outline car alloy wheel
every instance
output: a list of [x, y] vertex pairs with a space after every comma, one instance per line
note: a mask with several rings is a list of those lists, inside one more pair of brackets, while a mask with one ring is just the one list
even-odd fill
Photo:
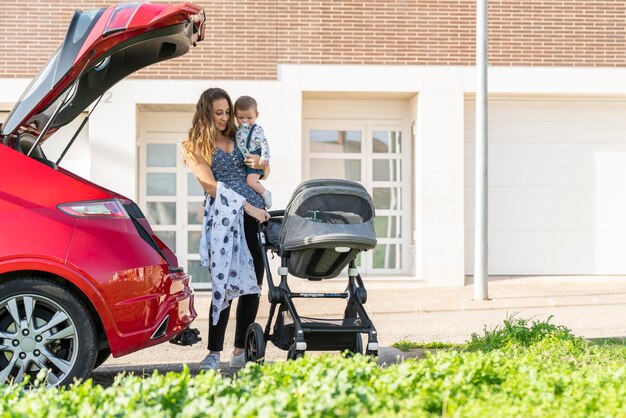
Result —
[[[30, 382], [34, 381], [41, 370], [45, 372], [47, 386], [52, 387], [71, 383], [75, 377], [82, 378], [91, 371], [95, 360], [95, 333], [91, 319], [86, 313], [81, 302], [57, 283], [35, 278], [25, 278], [11, 281], [0, 286], [0, 294], [4, 295], [0, 301], [0, 384], [22, 383], [28, 375]], [[9, 293], [5, 297], [5, 289]]]

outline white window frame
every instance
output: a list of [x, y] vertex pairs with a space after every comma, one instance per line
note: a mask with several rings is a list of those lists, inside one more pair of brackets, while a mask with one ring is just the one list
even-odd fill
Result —
[[[408, 123], [405, 119], [392, 120], [384, 119], [360, 119], [304, 118], [303, 123], [303, 179], [311, 179], [311, 159], [334, 159], [338, 161], [343, 161], [347, 159], [357, 159], [362, 161], [360, 183], [362, 183], [371, 195], [374, 187], [396, 187], [400, 188], [401, 209], [376, 209], [376, 216], [401, 216], [402, 222], [398, 227], [401, 232], [401, 238], [378, 238], [378, 245], [391, 244], [401, 244], [401, 251], [396, 253], [396, 265], [400, 264], [401, 268], [373, 268], [373, 250], [361, 253], [360, 271], [365, 274], [372, 275], [406, 275], [410, 273], [412, 260], [410, 258], [411, 239], [410, 222], [411, 211], [410, 188], [411, 141]], [[361, 153], [336, 153], [310, 152], [309, 130], [330, 130], [361, 131]], [[372, 139], [374, 131], [401, 131], [401, 154], [373, 153], [372, 148]], [[401, 161], [401, 181], [373, 181], [373, 163], [374, 159], [393, 159]]]
[[[140, 125], [138, 143], [138, 157], [139, 175], [138, 184], [139, 196], [138, 203], [145, 216], [148, 216], [147, 203], [152, 201], [165, 202], [174, 202], [176, 206], [176, 213], [175, 224], [164, 226], [151, 223], [151, 227], [155, 232], [162, 231], [174, 231], [176, 235], [176, 248], [170, 248], [176, 254], [179, 264], [188, 273], [188, 261], [200, 261], [200, 256], [196, 250], [189, 251], [188, 244], [188, 233], [194, 231], [201, 232], [201, 224], [188, 224], [188, 204], [194, 202], [203, 203], [204, 196], [189, 196], [187, 178], [191, 170], [183, 164], [180, 146], [185, 133], [177, 134], [170, 132], [158, 132], [152, 131], [148, 133], [141, 123]], [[176, 173], [176, 194], [172, 196], [147, 196], [147, 176], [147, 172], [154, 173]], [[161, 144], [176, 145], [176, 167], [147, 167], [147, 144]], [[194, 281], [192, 276], [193, 289], [210, 289], [211, 283]], [[146, 113], [152, 113], [147, 111], [140, 116], [146, 119]]]

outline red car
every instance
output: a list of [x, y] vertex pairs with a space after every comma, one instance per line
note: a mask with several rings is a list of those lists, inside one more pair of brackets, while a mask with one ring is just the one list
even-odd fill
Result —
[[204, 37], [204, 13], [201, 7], [188, 3], [175, 5], [140, 3], [129, 3], [86, 12], [76, 10], [64, 41], [22, 96], [0, 129], [0, 384], [23, 381], [26, 376], [35, 377], [41, 369], [47, 371], [49, 386], [63, 385], [86, 376], [111, 355], [120, 356], [173, 339], [187, 329], [196, 316], [189, 277], [178, 264], [177, 258], [154, 233], [138, 206], [130, 199], [88, 181], [62, 168], [59, 161], [48, 161], [41, 147], [61, 127], [69, 123], [116, 83], [136, 70], [161, 61], [181, 56]]

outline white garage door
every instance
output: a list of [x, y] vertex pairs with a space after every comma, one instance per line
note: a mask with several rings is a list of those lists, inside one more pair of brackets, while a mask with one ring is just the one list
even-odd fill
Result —
[[[489, 274], [626, 274], [626, 100], [587, 98], [490, 98], [489, 109]], [[466, 273], [473, 273], [474, 171], [474, 101], [469, 98], [465, 103], [465, 177]]]

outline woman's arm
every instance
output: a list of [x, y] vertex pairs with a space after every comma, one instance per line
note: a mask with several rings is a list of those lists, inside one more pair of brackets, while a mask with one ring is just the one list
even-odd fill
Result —
[[195, 153], [196, 163], [188, 159], [189, 165], [194, 175], [204, 190], [210, 195], [214, 197], [216, 196], [217, 184], [210, 167], [203, 158], [199, 155]]
[[246, 213], [250, 216], [256, 219], [260, 222], [265, 222], [270, 219], [270, 215], [269, 214], [265, 209], [261, 209], [254, 206], [247, 202], [245, 202], [243, 208]]
[[[211, 196], [216, 197], [217, 183], [213, 175], [211, 168], [201, 156], [196, 155], [196, 159], [197, 163], [189, 162], [189, 165], [194, 175], [201, 185], [204, 190]], [[256, 207], [245, 201], [243, 208], [246, 213], [261, 222], [266, 222], [270, 217], [267, 211]], [[267, 170], [269, 171], [269, 166]]]

